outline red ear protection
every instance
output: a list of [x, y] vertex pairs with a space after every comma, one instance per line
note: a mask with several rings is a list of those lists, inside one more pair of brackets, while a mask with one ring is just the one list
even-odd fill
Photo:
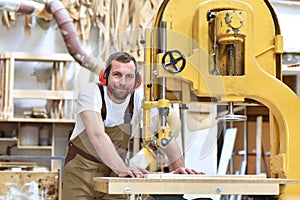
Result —
[[140, 87], [140, 86], [142, 83], [142, 76], [138, 73], [137, 73], [135, 87], [135, 89], [139, 87]]
[[106, 86], [107, 84], [106, 78], [105, 75], [105, 69], [102, 69], [100, 72], [99, 76], [99, 80], [102, 85]]
[[[100, 72], [99, 76], [99, 80], [102, 85], [106, 86], [107, 84], [107, 76], [105, 68], [104, 70], [103, 68]], [[142, 83], [142, 77], [138, 72], [137, 74], [135, 86], [135, 88], [138, 88]]]

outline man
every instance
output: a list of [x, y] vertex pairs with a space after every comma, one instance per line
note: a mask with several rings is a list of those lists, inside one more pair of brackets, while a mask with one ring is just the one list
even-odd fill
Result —
[[[138, 73], [136, 60], [131, 55], [125, 52], [116, 52], [109, 57], [106, 63], [106, 68], [102, 85], [95, 83], [90, 83], [82, 90], [78, 93], [78, 106], [75, 127], [71, 136], [64, 170], [63, 191], [63, 200], [78, 199], [82, 200], [93, 199], [126, 199], [121, 195], [109, 195], [94, 191], [93, 186], [93, 177], [107, 176], [132, 177], [141, 177], [150, 172], [138, 166], [129, 166], [124, 162], [126, 155], [129, 140], [138, 128], [138, 124], [142, 118], [141, 117], [143, 94], [142, 88], [138, 88], [141, 79]], [[173, 173], [179, 173], [194, 174], [199, 172], [185, 168], [177, 145], [174, 139], [166, 149], [166, 153], [172, 162]]]

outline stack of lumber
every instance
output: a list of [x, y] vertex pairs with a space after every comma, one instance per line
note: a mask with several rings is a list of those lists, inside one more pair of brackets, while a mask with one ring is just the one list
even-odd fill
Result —
[[7, 162], [3, 161], [4, 162], [0, 162], [0, 170], [5, 170], [9, 169], [9, 170], [13, 168], [20, 168], [26, 170], [31, 170], [38, 165], [34, 162], [23, 162], [11, 161]]

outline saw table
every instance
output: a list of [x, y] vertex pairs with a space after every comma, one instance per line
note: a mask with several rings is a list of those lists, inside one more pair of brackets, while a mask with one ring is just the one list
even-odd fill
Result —
[[126, 194], [130, 196], [133, 196], [141, 194], [170, 194], [174, 195], [179, 194], [208, 194], [227, 195], [231, 194], [256, 195], [279, 195], [280, 191], [280, 185], [291, 183], [299, 183], [295, 180], [291, 180], [275, 178], [267, 178], [262, 175], [191, 175], [169, 174], [150, 174], [143, 178], [131, 178], [109, 177], [94, 177], [94, 187], [96, 191], [98, 191], [110, 194]]

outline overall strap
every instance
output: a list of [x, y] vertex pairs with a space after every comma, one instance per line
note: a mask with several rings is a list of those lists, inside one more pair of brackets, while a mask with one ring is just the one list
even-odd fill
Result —
[[[128, 105], [125, 112], [124, 117], [124, 123], [130, 123], [130, 122], [132, 118], [134, 107], [134, 91], [131, 95], [131, 97]], [[103, 85], [100, 83], [98, 83], [98, 87], [99, 87], [102, 99], [102, 105], [101, 114], [103, 121], [106, 119], [107, 112], [106, 111], [106, 106], [104, 98], [104, 92]]]
[[134, 91], [131, 95], [131, 97], [128, 105], [125, 112], [124, 117], [124, 123], [129, 124], [131, 120], [133, 115], [134, 101]]
[[103, 121], [106, 119], [106, 106], [104, 96], [104, 92], [103, 85], [99, 83], [98, 82], [98, 87], [99, 87], [102, 99], [102, 105], [101, 114]]

